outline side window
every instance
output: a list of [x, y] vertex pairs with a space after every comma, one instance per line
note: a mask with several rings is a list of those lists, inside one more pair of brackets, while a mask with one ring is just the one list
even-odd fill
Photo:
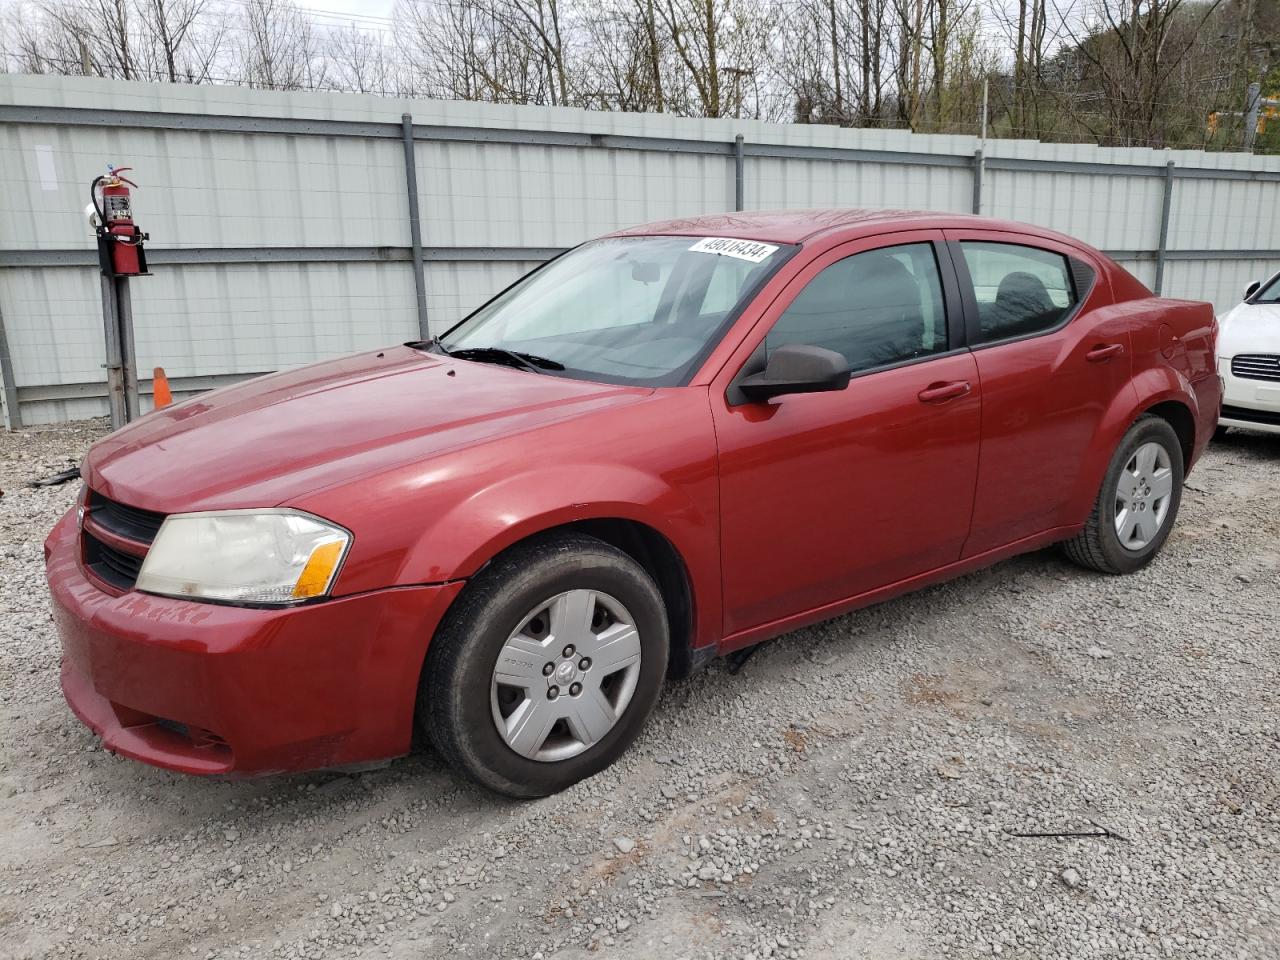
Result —
[[1055, 252], [1016, 244], [963, 241], [959, 244], [973, 284], [980, 324], [979, 344], [1038, 333], [1056, 326], [1076, 304], [1077, 297], [1067, 258]]
[[822, 346], [843, 354], [854, 372], [942, 352], [947, 349], [946, 318], [937, 262], [929, 242], [870, 250], [830, 264], [801, 290], [767, 336], [768, 352], [788, 343]]

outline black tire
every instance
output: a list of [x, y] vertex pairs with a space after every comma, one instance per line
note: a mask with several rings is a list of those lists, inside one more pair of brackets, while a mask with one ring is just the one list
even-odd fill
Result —
[[[1109, 574], [1125, 574], [1134, 572], [1149, 563], [1163, 546], [1176, 520], [1181, 498], [1184, 475], [1184, 464], [1181, 444], [1177, 435], [1168, 422], [1156, 416], [1145, 415], [1132, 425], [1117, 447], [1084, 530], [1062, 545], [1068, 559], [1084, 567]], [[1115, 529], [1116, 507], [1116, 491], [1121, 472], [1139, 446], [1152, 441], [1160, 444], [1168, 455], [1173, 480], [1170, 504], [1163, 524], [1155, 536], [1142, 549], [1134, 550], [1123, 545]]]
[[1215, 428], [1212, 438], [1213, 441], [1220, 441], [1228, 435], [1229, 427], [1220, 425]]
[[[489, 789], [516, 798], [536, 798], [557, 792], [611, 765], [638, 736], [660, 694], [668, 658], [668, 622], [660, 592], [645, 570], [623, 552], [598, 539], [578, 533], [558, 533], [532, 539], [501, 554], [466, 586], [430, 643], [418, 696], [417, 722], [440, 753], [455, 768]], [[639, 675], [629, 703], [608, 733], [591, 747], [567, 759], [548, 761], [531, 760], [512, 749], [498, 732], [491, 709], [491, 687], [495, 662], [509, 635], [538, 604], [578, 587], [599, 590], [620, 600], [634, 619], [640, 637], [641, 653]]]

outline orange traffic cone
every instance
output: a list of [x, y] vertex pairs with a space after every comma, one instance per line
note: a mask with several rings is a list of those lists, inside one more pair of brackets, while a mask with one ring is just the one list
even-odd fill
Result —
[[159, 409], [172, 404], [172, 394], [167, 377], [162, 367], [155, 367], [153, 373], [153, 394], [154, 408]]

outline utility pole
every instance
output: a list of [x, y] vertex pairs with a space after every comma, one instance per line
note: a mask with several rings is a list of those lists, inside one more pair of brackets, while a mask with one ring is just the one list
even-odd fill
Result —
[[981, 147], [985, 153], [987, 140], [988, 114], [989, 78], [984, 77], [981, 110]]
[[742, 98], [741, 85], [743, 78], [754, 76], [754, 69], [731, 66], [725, 66], [722, 71], [732, 77], [733, 82], [734, 118], [741, 119]]
[[1248, 86], [1245, 112], [1243, 142], [1243, 152], [1252, 153], [1255, 145], [1258, 124], [1262, 102], [1260, 83], [1254, 82]]
[[984, 77], [981, 113], [979, 147], [975, 150], [973, 162], [973, 177], [972, 210], [973, 214], [980, 215], [982, 211], [982, 203], [985, 173], [985, 153], [987, 141], [989, 80]]

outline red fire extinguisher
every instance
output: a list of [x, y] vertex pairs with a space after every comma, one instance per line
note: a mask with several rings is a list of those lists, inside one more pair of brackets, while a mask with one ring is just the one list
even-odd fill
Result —
[[129, 186], [137, 188], [137, 184], [121, 175], [132, 169], [127, 167], [116, 169], [108, 165], [108, 174], [97, 177], [92, 181], [90, 189], [92, 203], [98, 219], [97, 232], [102, 270], [106, 275], [123, 276], [147, 275], [147, 269], [143, 242], [150, 237], [134, 223]]

